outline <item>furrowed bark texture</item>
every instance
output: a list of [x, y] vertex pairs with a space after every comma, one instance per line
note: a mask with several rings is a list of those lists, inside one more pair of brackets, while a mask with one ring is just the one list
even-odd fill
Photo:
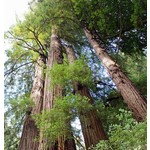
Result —
[[137, 121], [142, 121], [146, 118], [147, 110], [147, 106], [146, 101], [144, 98], [132, 83], [129, 79], [121, 70], [119, 66], [109, 55], [105, 49], [103, 49], [97, 40], [96, 36], [90, 30], [85, 27], [84, 30], [89, 42], [94, 49], [97, 55], [107, 70], [110, 75], [112, 79], [116, 85], [124, 100], [124, 101], [128, 106], [131, 111], [133, 111], [133, 115], [134, 115]]
[[[58, 150], [76, 150], [76, 148], [75, 141], [74, 141], [72, 132], [70, 132], [72, 131], [68, 132], [67, 137], [63, 136], [64, 137], [59, 137], [58, 140], [59, 141], [58, 144]], [[69, 122], [65, 124], [69, 124], [67, 125], [70, 126], [70, 122]], [[68, 138], [69, 136], [69, 140]]]
[[[44, 110], [50, 110], [53, 108], [54, 102], [56, 97], [60, 97], [60, 99], [63, 95], [63, 87], [58, 85], [54, 87], [50, 87], [51, 83], [51, 80], [48, 74], [46, 74], [45, 86], [44, 91], [43, 109]], [[47, 68], [50, 69], [51, 69], [55, 62], [57, 64], [62, 64], [63, 62], [62, 48], [60, 40], [58, 36], [53, 32], [52, 31], [51, 40], [50, 51], [48, 57]], [[43, 136], [43, 134], [41, 130], [40, 136], [40, 140], [39, 149], [37, 150], [74, 150], [76, 149], [73, 138], [72, 139], [72, 140], [65, 139], [64, 137], [58, 137], [58, 139], [53, 146], [49, 146], [47, 147], [48, 142], [47, 141]], [[73, 145], [74, 147], [71, 146]]]
[[34, 102], [34, 105], [31, 109], [30, 107], [30, 112], [27, 114], [24, 122], [22, 135], [19, 144], [19, 150], [38, 150], [39, 142], [35, 139], [38, 137], [39, 133], [39, 132], [35, 124], [35, 122], [33, 118], [32, 119], [32, 115], [39, 114], [41, 112], [43, 100], [44, 88], [44, 79], [43, 66], [45, 62], [45, 59], [41, 57], [40, 57], [37, 62], [37, 64], [35, 70], [35, 75], [33, 83], [32, 91], [31, 92], [31, 96], [30, 96], [33, 102]]
[[[81, 112], [79, 117], [80, 119], [82, 130], [86, 147], [88, 149], [90, 146], [95, 145], [100, 141], [98, 140], [106, 140], [107, 138], [107, 137], [102, 126], [102, 124], [99, 117], [98, 116], [97, 112], [95, 110], [91, 110], [87, 112]], [[74, 89], [76, 94], [81, 94], [79, 95], [84, 96], [90, 99], [89, 103], [92, 104], [93, 102], [93, 100], [91, 96], [87, 87], [77, 82], [74, 82]], [[67, 56], [70, 64], [74, 62], [76, 58], [73, 49], [71, 47], [67, 47], [66, 50]]]

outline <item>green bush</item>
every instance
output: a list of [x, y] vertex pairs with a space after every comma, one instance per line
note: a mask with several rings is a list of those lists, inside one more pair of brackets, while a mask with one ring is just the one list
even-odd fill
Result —
[[132, 150], [146, 150], [147, 136], [147, 121], [138, 123], [137, 121], [133, 119], [131, 112], [123, 109], [119, 109], [119, 113], [115, 116], [118, 120], [117, 122], [113, 124], [109, 124], [109, 133], [108, 131], [109, 140], [107, 141], [100, 141], [96, 146], [91, 148], [93, 150]]
[[[36, 122], [37, 127], [42, 130], [43, 134], [43, 135], [47, 140], [49, 145], [52, 145], [55, 140], [59, 137], [65, 136], [65, 137], [69, 138], [70, 134], [67, 133], [70, 133], [70, 121], [74, 121], [79, 115], [81, 111], [84, 112], [90, 111], [94, 107], [88, 103], [89, 99], [86, 97], [81, 96], [77, 94], [77, 95], [70, 94], [60, 99], [61, 98], [56, 98], [54, 105], [54, 107], [50, 110], [46, 110], [41, 113], [43, 114], [38, 114], [33, 116]], [[74, 131], [78, 129], [72, 129]]]
[[78, 59], [80, 60], [75, 60], [74, 63], [73, 63], [69, 65], [66, 63], [59, 65], [61, 64], [54, 64], [54, 65], [51, 70], [48, 70], [50, 78], [51, 78], [52, 85], [54, 86], [59, 84], [60, 85], [65, 86], [69, 84], [72, 84], [74, 81], [79, 82], [84, 85], [89, 85], [89, 87], [92, 83], [92, 73], [88, 66], [87, 65], [84, 61], [83, 59]]

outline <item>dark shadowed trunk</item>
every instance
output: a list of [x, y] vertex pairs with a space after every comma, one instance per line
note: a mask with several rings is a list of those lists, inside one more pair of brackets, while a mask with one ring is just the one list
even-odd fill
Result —
[[[73, 135], [71, 131], [69, 131], [66, 138], [64, 135], [63, 137], [59, 137], [58, 140], [59, 141], [58, 144], [58, 150], [76, 150], [76, 147], [75, 142], [73, 138]], [[68, 125], [71, 129], [70, 124], [70, 122], [68, 122], [67, 124], [66, 122], [66, 126], [68, 123]]]
[[[79, 117], [80, 119], [82, 130], [86, 147], [87, 149], [91, 146], [96, 144], [100, 141], [98, 140], [106, 140], [107, 138], [107, 137], [102, 126], [102, 124], [99, 117], [98, 116], [97, 112], [94, 110], [90, 110], [86, 112], [81, 112]], [[74, 82], [74, 89], [76, 94], [81, 94], [79, 95], [84, 96], [90, 99], [89, 103], [92, 104], [93, 102], [93, 100], [91, 96], [87, 87], [77, 82]], [[66, 50], [67, 56], [70, 64], [74, 62], [76, 58], [73, 49], [71, 47], [67, 47]]]
[[38, 150], [39, 142], [35, 139], [39, 136], [39, 132], [35, 124], [35, 122], [32, 117], [32, 115], [39, 114], [41, 112], [43, 100], [44, 90], [44, 79], [43, 66], [45, 63], [45, 59], [41, 57], [37, 60], [37, 64], [35, 70], [35, 75], [32, 89], [31, 94], [31, 99], [34, 103], [34, 104], [33, 108], [30, 108], [29, 112], [27, 112], [23, 127], [22, 135], [20, 141], [19, 146], [19, 150]]
[[119, 66], [110, 56], [106, 51], [105, 49], [101, 47], [100, 42], [99, 44], [97, 37], [90, 30], [85, 27], [84, 26], [84, 31], [87, 37], [90, 44], [91, 44], [95, 51], [97, 55], [107, 70], [118, 89], [124, 99], [124, 102], [128, 105], [129, 109], [133, 111], [133, 114], [137, 120], [138, 121], [142, 121], [146, 118], [147, 110], [146, 100], [142, 96], [136, 88], [129, 79], [121, 70]]
[[[54, 87], [50, 87], [51, 83], [50, 78], [47, 72], [46, 76], [44, 92], [43, 109], [44, 110], [50, 110], [53, 108], [54, 102], [56, 97], [60, 97], [60, 99], [63, 95], [63, 87], [58, 85]], [[50, 49], [48, 57], [47, 68], [50, 69], [51, 69], [54, 64], [62, 64], [63, 62], [62, 48], [61, 43], [59, 38], [55, 33], [53, 30], [51, 37], [51, 42]], [[43, 134], [41, 131], [40, 136], [40, 142], [39, 149], [37, 150], [76, 150], [75, 143], [72, 135], [72, 137], [70, 140], [63, 137], [58, 137], [58, 139], [55, 143], [55, 145], [46, 147], [49, 144], [45, 138], [44, 139]]]

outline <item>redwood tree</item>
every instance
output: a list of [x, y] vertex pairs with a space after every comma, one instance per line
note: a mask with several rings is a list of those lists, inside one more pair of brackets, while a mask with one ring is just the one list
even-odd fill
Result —
[[[86, 112], [81, 111], [80, 114], [79, 118], [80, 118], [81, 125], [84, 138], [86, 148], [88, 149], [89, 147], [98, 143], [100, 139], [101, 140], [107, 140], [107, 136], [103, 129], [102, 124], [98, 115], [96, 111], [97, 110], [90, 110]], [[88, 98], [91, 105], [93, 104], [93, 100], [90, 94], [88, 87], [79, 83], [79, 82], [74, 81], [73, 86], [74, 86], [74, 90], [76, 94], [81, 94], [79, 95], [84, 96]], [[72, 47], [70, 46], [66, 48], [66, 52], [67, 54], [68, 60], [70, 64], [74, 62], [76, 59], [75, 53]]]
[[24, 122], [22, 134], [19, 145], [19, 150], [38, 150], [39, 143], [37, 139], [35, 139], [39, 136], [39, 132], [35, 123], [35, 121], [32, 117], [32, 115], [39, 114], [41, 112], [42, 108], [43, 101], [44, 87], [44, 83], [45, 79], [43, 69], [43, 67], [45, 63], [45, 58], [43, 57], [39, 57], [39, 60], [38, 58], [37, 63], [35, 69], [35, 73], [33, 85], [31, 93], [31, 100], [34, 102], [33, 107], [27, 108], [29, 109], [27, 113], [26, 112], [26, 117]]
[[[50, 110], [53, 108], [54, 104], [54, 102], [56, 98], [57, 97], [61, 98], [63, 95], [63, 87], [59, 85], [58, 85], [54, 87], [50, 87], [51, 83], [51, 80], [49, 76], [49, 73], [46, 74], [45, 84], [44, 93], [43, 106], [43, 110]], [[63, 62], [62, 48], [60, 40], [57, 34], [56, 35], [56, 31], [54, 28], [52, 29], [51, 40], [50, 49], [48, 57], [47, 66], [48, 70], [50, 70], [53, 66], [55, 64], [62, 64]], [[40, 139], [39, 150], [47, 149], [52, 150], [74, 150], [76, 149], [74, 139], [73, 140], [73, 135], [70, 133], [69, 133], [70, 135], [69, 136], [72, 136], [72, 138], [70, 137], [70, 139], [66, 139], [64, 134], [64, 137], [58, 137], [58, 138], [54, 145], [49, 147], [46, 147], [46, 143], [47, 145], [48, 143], [45, 137], [43, 135], [42, 130], [41, 128]], [[67, 125], [65, 126], [68, 126], [68, 122]]]
[[[122, 34], [127, 37], [126, 41], [122, 41], [125, 43], [130, 36], [126, 32], [134, 30], [137, 31], [141, 28], [141, 31], [145, 31], [146, 24], [146, 20], [145, 16], [146, 16], [145, 2], [142, 3], [138, 1], [137, 2], [127, 1], [123, 2], [96, 0], [98, 1], [87, 1], [85, 2], [76, 0], [72, 0], [74, 9], [76, 16], [79, 21], [80, 25], [84, 32], [89, 42], [95, 51], [96, 54], [103, 64], [116, 85], [118, 90], [121, 94], [125, 102], [133, 113], [137, 121], [142, 121], [146, 118], [146, 114], [147, 108], [146, 101], [142, 95], [140, 94], [138, 90], [129, 79], [123, 72], [117, 63], [111, 57], [105, 49], [105, 44], [109, 41], [113, 42], [114, 39], [119, 42], [115, 45], [122, 43], [119, 41], [123, 40]], [[136, 47], [132, 46], [133, 51], [144, 48], [146, 48], [145, 43], [145, 34], [146, 33], [142, 32], [138, 35], [138, 31], [135, 37], [136, 44], [134, 45], [143, 45]], [[141, 20], [139, 27], [138, 25], [139, 19]], [[142, 33], [143, 37], [140, 37]], [[139, 38], [136, 38], [137, 34]], [[143, 41], [140, 39], [144, 39]], [[132, 45], [132, 43], [129, 44]]]
[[147, 108], [146, 101], [142, 95], [140, 94], [138, 90], [129, 79], [123, 72], [119, 66], [111, 57], [107, 52], [100, 44], [97, 40], [100, 40], [96, 35], [92, 33], [92, 30], [88, 29], [87, 26], [83, 26], [83, 25], [87, 25], [83, 23], [82, 25], [85, 33], [91, 45], [95, 51], [97, 55], [103, 64], [110, 75], [112, 79], [116, 85], [119, 91], [124, 99], [124, 101], [128, 106], [130, 110], [132, 110], [135, 117], [138, 121], [143, 121], [146, 117]]

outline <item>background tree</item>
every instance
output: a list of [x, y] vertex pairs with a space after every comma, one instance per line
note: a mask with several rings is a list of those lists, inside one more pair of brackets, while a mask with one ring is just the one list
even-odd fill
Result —
[[[63, 136], [59, 136], [59, 134], [56, 140], [58, 141], [54, 141], [54, 143], [52, 141], [46, 140], [48, 139], [44, 136], [42, 131], [44, 130], [47, 132], [45, 128], [43, 126], [41, 129], [40, 139], [39, 150], [48, 149], [56, 149], [60, 150], [71, 149], [76, 149], [74, 141], [72, 136], [71, 140], [66, 139], [65, 135]], [[60, 40], [58, 36], [57, 35], [57, 28], [55, 25], [53, 28], [52, 26], [52, 31], [50, 49], [48, 57], [47, 68], [48, 69], [52, 69], [53, 65], [56, 64], [62, 64], [63, 62], [62, 48]], [[51, 80], [47, 73], [46, 77], [44, 90], [43, 107], [43, 111], [48, 110], [50, 111], [53, 107], [55, 102], [56, 97], [62, 98], [60, 97], [62, 97], [64, 93], [63, 92], [63, 87], [59, 85], [56, 86], [51, 89], [50, 90]], [[71, 125], [68, 123], [66, 123], [66, 126]], [[53, 144], [54, 145], [48, 145], [49, 143]], [[64, 130], [66, 129], [61, 129]]]
[[[87, 15], [83, 14], [86, 12], [85, 9], [83, 11], [81, 10], [83, 3], [79, 1], [74, 1], [75, 3], [76, 14], [79, 16], [79, 20], [81, 21], [81, 25], [90, 43], [95, 50], [96, 53], [99, 58], [100, 59], [110, 75], [112, 79], [115, 83], [119, 91], [123, 97], [124, 98], [124, 102], [127, 103], [128, 107], [132, 110], [134, 115], [138, 121], [144, 120], [146, 117], [146, 103], [144, 97], [143, 97], [132, 83], [122, 71], [118, 64], [114, 61], [106, 51], [103, 45], [101, 38], [101, 32], [100, 34], [98, 33], [99, 31], [94, 25], [92, 26], [91, 22], [87, 19], [86, 19], [88, 15], [86, 14]], [[104, 10], [104, 14], [103, 13], [102, 9], [100, 14], [104, 15], [106, 13], [107, 15], [107, 11], [108, 11], [106, 7], [107, 6], [109, 7], [109, 3], [108, 6], [106, 1], [106, 3], [104, 2], [105, 8], [103, 8], [103, 6], [100, 7]], [[125, 18], [125, 24], [128, 20], [128, 17], [130, 18], [132, 13], [129, 6], [129, 12], [131, 11], [131, 13], [127, 16]], [[110, 26], [111, 31], [115, 30], [116, 31], [116, 29], [115, 26]], [[135, 4], [131, 2], [125, 4], [131, 5], [130, 4], [134, 5]], [[118, 15], [122, 15], [118, 17], [122, 17], [121, 19], [124, 17], [122, 13]], [[121, 7], [122, 2], [117, 4]], [[93, 13], [92, 11], [90, 15], [89, 11], [89, 16], [92, 15]], [[89, 5], [89, 4], [87, 1], [87, 9]], [[120, 26], [122, 25], [127, 26], [124, 24], [119, 24]], [[119, 28], [118, 30], [125, 30]], [[100, 3], [101, 6], [103, 3]], [[143, 22], [144, 26], [146, 25]], [[114, 11], [117, 12], [117, 10]], [[110, 31], [109, 35], [111, 33]], [[112, 1], [111, 4], [113, 3]]]
[[[86, 147], [87, 149], [91, 146], [96, 144], [100, 140], [106, 140], [107, 138], [106, 134], [103, 129], [102, 124], [99, 117], [97, 116], [97, 112], [93, 110], [86, 112], [82, 112], [81, 110], [80, 114], [79, 118], [80, 118], [82, 130]], [[79, 94], [88, 98], [91, 105], [93, 104], [93, 100], [91, 96], [87, 87], [79, 82], [75, 81], [74, 81], [73, 85], [75, 94]], [[69, 63], [71, 64], [75, 62], [76, 58], [75, 54], [72, 47], [70, 46], [66, 48], [66, 51]], [[84, 70], [86, 67], [82, 69]]]
[[43, 70], [45, 63], [45, 58], [39, 57], [38, 61], [37, 59], [37, 64], [36, 66], [34, 80], [32, 89], [31, 94], [31, 99], [33, 102], [33, 106], [29, 106], [27, 111], [26, 113], [26, 117], [24, 121], [22, 135], [19, 144], [19, 148], [20, 150], [33, 149], [37, 150], [39, 145], [39, 142], [35, 139], [39, 136], [39, 132], [36, 126], [34, 119], [33, 120], [32, 115], [38, 114], [41, 113], [43, 101], [44, 87], [44, 80], [45, 82], [44, 74], [44, 70]]

